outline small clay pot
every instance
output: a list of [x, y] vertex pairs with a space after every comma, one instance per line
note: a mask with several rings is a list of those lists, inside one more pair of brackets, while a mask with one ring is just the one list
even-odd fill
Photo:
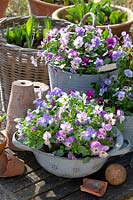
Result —
[[6, 145], [7, 139], [0, 131], [0, 155], [2, 153]]

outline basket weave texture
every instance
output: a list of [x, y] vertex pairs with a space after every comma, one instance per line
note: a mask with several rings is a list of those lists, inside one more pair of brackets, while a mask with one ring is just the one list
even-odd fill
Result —
[[[12, 44], [8, 44], [6, 41], [5, 36], [6, 29], [9, 27], [13, 27], [15, 23], [15, 25], [19, 24], [23, 24], [28, 20], [29, 16], [25, 17], [20, 17], [6, 18], [0, 22], [0, 75], [1, 81], [2, 93], [4, 104], [4, 109], [7, 110], [7, 109], [10, 93], [12, 82], [16, 80], [29, 80], [34, 82], [37, 81], [44, 83], [49, 85], [49, 80], [47, 66], [44, 65], [46, 64], [40, 64], [39, 62], [37, 67], [35, 67], [31, 62], [31, 56], [37, 55], [36, 54], [38, 50], [37, 49], [23, 48]], [[52, 28], [58, 27], [63, 27], [69, 24], [63, 20], [53, 20], [52, 18]], [[39, 20], [40, 28], [43, 29], [44, 27], [44, 19], [46, 19], [46, 17], [35, 17]]]

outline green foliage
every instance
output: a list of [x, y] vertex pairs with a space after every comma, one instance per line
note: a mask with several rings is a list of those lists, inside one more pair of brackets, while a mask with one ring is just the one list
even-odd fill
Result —
[[[95, 14], [96, 16], [96, 24], [99, 25], [116, 24], [124, 22], [127, 20], [127, 16], [125, 12], [118, 10], [114, 9], [116, 8], [111, 7], [111, 1], [109, 0], [101, 0], [100, 2], [96, 3], [92, 0], [91, 0], [87, 3], [83, 0], [74, 0], [74, 7], [70, 8], [67, 9], [67, 13], [68, 13], [66, 17], [68, 20], [74, 23], [79, 23], [80, 21], [87, 12], [91, 12]], [[87, 24], [92, 24], [92, 20], [91, 17], [88, 17], [88, 19], [86, 21]]]
[[29, 18], [26, 23], [25, 23], [21, 25], [14, 25], [14, 27], [12, 28], [7, 28], [6, 34], [6, 38], [8, 43], [17, 45], [23, 47], [34, 48], [32, 47], [37, 48], [37, 46], [42, 39], [43, 36], [41, 35], [44, 35], [44, 39], [47, 35], [47, 32], [50, 30], [51, 26], [51, 20], [48, 18], [47, 17], [44, 21], [44, 28], [42, 31], [39, 25], [39, 21], [35, 18], [33, 17], [29, 17]]

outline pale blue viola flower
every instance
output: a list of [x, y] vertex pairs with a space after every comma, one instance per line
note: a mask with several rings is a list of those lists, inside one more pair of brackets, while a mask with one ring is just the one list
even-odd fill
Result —
[[29, 113], [28, 113], [25, 119], [27, 120], [25, 121], [31, 122], [32, 120], [32, 118], [33, 120], [35, 116], [33, 115], [35, 114]]
[[81, 112], [76, 115], [78, 123], [81, 124], [87, 124], [88, 123], [90, 118], [86, 115], [88, 114], [84, 112]]
[[66, 123], [62, 123], [60, 126], [60, 127], [66, 134], [70, 134], [72, 132], [73, 128], [72, 128], [70, 123], [68, 122], [64, 122]]
[[71, 60], [71, 65], [72, 69], [76, 70], [76, 68], [77, 70], [82, 62], [82, 59], [79, 57], [74, 57], [72, 61]]
[[25, 135], [22, 133], [21, 133], [17, 136], [19, 136], [19, 139], [23, 141], [24, 139], [25, 141]]
[[46, 113], [42, 116], [44, 117], [40, 117], [37, 122], [38, 125], [45, 127], [49, 124], [51, 123], [52, 118], [53, 117]]
[[99, 47], [100, 43], [100, 41], [101, 41], [99, 37], [95, 36], [93, 36], [92, 40], [91, 38], [92, 47], [95, 48]]
[[36, 106], [36, 109], [40, 110], [38, 109], [43, 109], [47, 107], [47, 104], [41, 99], [36, 99], [34, 102]]
[[78, 25], [75, 29], [76, 32], [78, 36], [82, 36], [80, 37], [84, 36], [85, 32], [85, 29], [82, 27], [78, 27]]
[[75, 137], [73, 136], [69, 136], [71, 137], [65, 138], [65, 142], [64, 140], [63, 144], [70, 149], [72, 146], [73, 141], [74, 143]]
[[129, 99], [133, 101], [133, 93], [129, 93]]
[[129, 69], [125, 69], [124, 72], [125, 76], [131, 78], [133, 77], [133, 71]]
[[129, 34], [127, 34], [124, 30], [121, 34], [123, 37], [124, 41], [124, 45], [123, 46], [127, 48], [132, 48], [132, 44], [130, 39]]
[[111, 79], [109, 78], [108, 78], [104, 79], [105, 86], [106, 84], [108, 87], [111, 83]]
[[73, 43], [76, 49], [78, 49], [82, 47], [84, 43], [83, 40], [83, 38], [79, 36], [74, 40], [74, 42]]
[[69, 158], [67, 159], [73, 160], [77, 160], [77, 159], [72, 152], [69, 152], [67, 157]]
[[125, 97], [126, 93], [124, 91], [120, 91], [117, 93], [118, 99], [119, 101], [123, 101]]
[[99, 95], [102, 96], [103, 96], [104, 93], [107, 92], [107, 87], [102, 87], [101, 89], [100, 87]]
[[89, 141], [91, 138], [95, 138], [96, 134], [95, 130], [91, 127], [88, 127], [87, 130], [80, 133], [80, 140], [84, 139], [85, 140]]
[[122, 56], [124, 52], [119, 50], [117, 51], [113, 51], [112, 54], [112, 60], [114, 61], [118, 61]]
[[103, 59], [96, 58], [96, 61], [94, 63], [97, 69], [104, 65], [104, 63]]

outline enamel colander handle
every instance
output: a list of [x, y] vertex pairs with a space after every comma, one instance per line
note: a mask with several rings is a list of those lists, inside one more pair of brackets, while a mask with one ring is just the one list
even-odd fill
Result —
[[95, 28], [96, 26], [96, 18], [95, 14], [91, 13], [93, 12], [89, 12], [85, 14], [79, 23], [80, 26], [83, 26], [85, 22], [86, 19], [90, 16], [91, 16], [93, 21], [92, 20], [92, 24]]

